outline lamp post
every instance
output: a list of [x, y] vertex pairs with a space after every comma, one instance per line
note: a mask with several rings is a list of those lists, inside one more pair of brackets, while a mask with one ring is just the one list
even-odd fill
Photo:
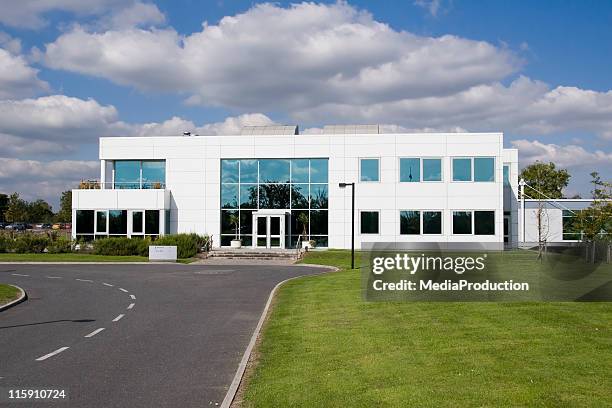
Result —
[[339, 188], [345, 188], [350, 185], [352, 192], [352, 205], [351, 210], [352, 214], [351, 227], [351, 269], [354, 269], [354, 245], [355, 237], [354, 239], [355, 233], [355, 183], [339, 183]]

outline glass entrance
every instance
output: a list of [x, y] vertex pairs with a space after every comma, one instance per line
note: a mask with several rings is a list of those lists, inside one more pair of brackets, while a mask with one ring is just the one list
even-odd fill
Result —
[[264, 248], [284, 248], [284, 215], [272, 215], [267, 214], [265, 215], [254, 215], [254, 238], [253, 242], [255, 247]]

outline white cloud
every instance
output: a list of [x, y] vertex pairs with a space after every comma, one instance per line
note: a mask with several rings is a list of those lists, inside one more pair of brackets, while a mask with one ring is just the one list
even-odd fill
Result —
[[[15, 55], [5, 49], [0, 48], [0, 99], [7, 98], [18, 98], [31, 95], [48, 90], [49, 86], [46, 82], [39, 79], [37, 70], [29, 66], [23, 57], [19, 55]], [[18, 47], [9, 45], [14, 50]]]
[[105, 17], [100, 21], [99, 25], [103, 27], [112, 28], [126, 28], [151, 25], [152, 26], [163, 24], [165, 21], [165, 15], [160, 11], [156, 5], [137, 2]]
[[441, 0], [415, 0], [414, 5], [421, 7], [428, 11], [433, 17], [437, 17], [438, 14], [441, 8]]
[[559, 167], [581, 167], [586, 166], [595, 167], [599, 167], [603, 166], [609, 169], [612, 167], [612, 153], [597, 150], [592, 152], [586, 150], [582, 147], [577, 145], [570, 145], [546, 144], [536, 140], [532, 141], [521, 139], [511, 142], [514, 148], [518, 148], [521, 160], [521, 165], [524, 166], [536, 161], [549, 162], [553, 162]]
[[3, 48], [12, 54], [19, 54], [21, 51], [21, 47], [22, 47], [20, 39], [14, 38], [8, 34], [4, 32], [0, 31], [0, 48]]
[[45, 61], [48, 66], [105, 78], [117, 83], [145, 90], [180, 92], [189, 95], [189, 103], [225, 106], [249, 110], [283, 106], [289, 109], [306, 109], [324, 103], [347, 103], [360, 105], [435, 95], [449, 95], [473, 86], [502, 79], [518, 70], [521, 63], [513, 53], [485, 42], [469, 40], [453, 36], [434, 38], [417, 36], [407, 32], [394, 30], [387, 25], [374, 20], [370, 14], [356, 9], [342, 2], [329, 5], [302, 3], [283, 8], [272, 4], [259, 4], [241, 14], [222, 18], [217, 25], [204, 24], [202, 31], [183, 37], [172, 29], [137, 29], [133, 28], [93, 32], [77, 26], [46, 46]]

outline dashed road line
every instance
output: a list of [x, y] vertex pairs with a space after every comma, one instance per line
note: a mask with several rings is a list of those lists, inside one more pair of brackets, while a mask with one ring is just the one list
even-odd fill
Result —
[[46, 278], [53, 279], [62, 279], [62, 277], [56, 276], [46, 276]]
[[131, 303], [127, 308], [128, 310], [133, 308], [135, 305], [135, 303]]
[[31, 275], [24, 274], [12, 273], [13, 277], [14, 276], [29, 277]]
[[137, 298], [135, 296], [131, 294], [131, 296], [130, 294], [131, 299], [135, 300]]
[[114, 322], [120, 321], [118, 320], [122, 319], [125, 315], [123, 314], [118, 315], [115, 319], [111, 320]]
[[110, 287], [113, 287], [114, 285], [107, 283], [103, 282], [103, 285]]
[[69, 347], [65, 346], [67, 347], [62, 347], [50, 353], [40, 357], [35, 360], [37, 361], [43, 361], [64, 351], [68, 349]]
[[99, 328], [84, 336], [86, 338], [90, 338], [94, 336], [104, 330], [106, 329], [104, 328]]
[[76, 278], [75, 280], [83, 282], [93, 282], [93, 280], [87, 279], [82, 279]]
[[122, 292], [128, 293], [129, 291], [123, 288], [119, 288], [119, 290], [124, 291]]

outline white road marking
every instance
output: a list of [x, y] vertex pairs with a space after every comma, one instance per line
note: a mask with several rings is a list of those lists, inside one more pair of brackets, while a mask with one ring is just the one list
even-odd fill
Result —
[[120, 288], [118, 289], [124, 292], [128, 293], [129, 291], [123, 288]]
[[137, 298], [135, 296], [131, 294], [131, 296], [130, 294], [131, 299], [135, 300]]
[[68, 349], [70, 347], [62, 347], [50, 353], [36, 359], [36, 361], [42, 361], [47, 359], [64, 351]]
[[85, 338], [89, 338], [94, 336], [100, 332], [106, 329], [104, 328], [99, 328], [84, 336]]
[[81, 279], [77, 278], [74, 280], [85, 282], [93, 282], [93, 280], [85, 279]]
[[12, 273], [13, 276], [17, 276], [28, 277], [31, 275], [24, 274]]
[[104, 283], [103, 281], [103, 285], [110, 287], [113, 287], [114, 285], [108, 283]]
[[127, 308], [128, 310], [133, 308], [135, 305], [135, 303], [131, 303]]
[[63, 277], [55, 276], [46, 276], [46, 278], [53, 279], [60, 279]]
[[119, 315], [114, 319], [111, 321], [116, 322], [118, 321], [125, 316], [124, 314], [121, 314]]

